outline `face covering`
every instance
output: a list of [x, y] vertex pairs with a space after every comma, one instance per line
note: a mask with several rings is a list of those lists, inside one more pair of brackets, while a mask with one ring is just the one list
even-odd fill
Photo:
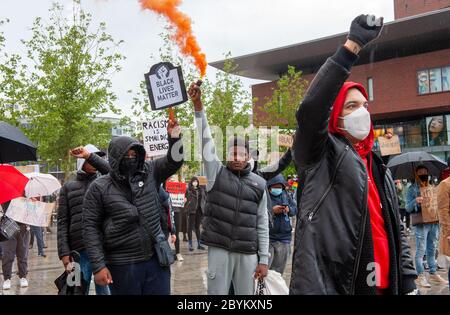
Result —
[[428, 175], [420, 175], [418, 176], [422, 182], [424, 182], [428, 180]]
[[198, 182], [194, 181], [193, 183], [192, 181], [192, 186], [195, 187], [199, 186], [198, 185]]
[[365, 107], [361, 107], [345, 117], [338, 117], [344, 121], [344, 128], [338, 128], [347, 131], [350, 135], [359, 140], [363, 140], [369, 135], [371, 128], [371, 121], [370, 114]]
[[137, 172], [138, 166], [138, 162], [137, 158], [130, 159], [128, 158], [123, 158], [120, 164], [119, 170], [121, 175], [128, 177], [131, 175], [132, 175]]
[[275, 196], [277, 196], [281, 195], [282, 191], [282, 188], [272, 188], [271, 190], [271, 194]]

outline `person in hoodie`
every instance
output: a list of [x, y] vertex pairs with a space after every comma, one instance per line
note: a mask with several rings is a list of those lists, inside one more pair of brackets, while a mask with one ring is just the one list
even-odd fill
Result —
[[291, 251], [292, 227], [290, 217], [297, 215], [297, 205], [286, 190], [287, 183], [281, 174], [267, 181], [267, 185], [270, 196], [270, 204], [272, 208], [273, 216], [273, 225], [270, 231], [270, 245], [269, 249], [270, 253], [269, 265], [269, 269], [283, 274]]
[[200, 237], [200, 226], [206, 201], [206, 194], [202, 187], [199, 184], [198, 178], [194, 176], [190, 181], [186, 193], [186, 197], [187, 201], [185, 205], [185, 209], [187, 213], [188, 217], [188, 231], [189, 251], [194, 251], [192, 235], [194, 229], [197, 241], [197, 250], [206, 250], [201, 244]]
[[395, 187], [391, 174], [378, 156], [372, 152], [374, 137], [370, 115], [367, 93], [361, 84], [346, 81], [360, 51], [380, 35], [384, 21], [369, 15], [360, 15], [352, 21], [347, 40], [322, 66], [311, 83], [296, 114], [298, 124], [294, 139], [293, 157], [299, 177], [298, 198], [299, 214], [296, 226], [290, 294], [340, 294], [344, 295], [409, 294], [418, 293], [415, 284], [416, 274], [403, 224], [401, 224]]
[[83, 205], [83, 237], [94, 274], [96, 283], [100, 285], [110, 285], [111, 295], [144, 295], [155, 294], [166, 295], [170, 294], [170, 265], [173, 261], [173, 255], [166, 237], [161, 226], [162, 205], [158, 194], [161, 184], [180, 169], [183, 163], [182, 142], [180, 138], [180, 128], [175, 120], [169, 120], [167, 127], [169, 148], [165, 157], [145, 162], [146, 153], [143, 145], [135, 139], [124, 136], [114, 138], [110, 143], [108, 149], [109, 164], [111, 169], [108, 175], [99, 178], [92, 183], [86, 194]]
[[[109, 171], [109, 165], [103, 158], [106, 154], [90, 143], [84, 147], [78, 147], [70, 151], [71, 155], [77, 158], [77, 174], [75, 179], [64, 184], [60, 190], [59, 195], [59, 200], [57, 212], [57, 237], [58, 255], [66, 269], [72, 261], [72, 252], [75, 251], [79, 253], [79, 257], [80, 269], [87, 284], [85, 294], [88, 295], [92, 275], [92, 271], [82, 234], [82, 215], [83, 199], [90, 184], [101, 174], [107, 174]], [[110, 295], [109, 288], [106, 286], [95, 285], [95, 290], [97, 295]]]
[[266, 183], [263, 178], [253, 173], [250, 163], [250, 150], [248, 141], [234, 136], [228, 143], [226, 165], [222, 164], [215, 152], [215, 147], [203, 107], [200, 86], [191, 83], [188, 93], [194, 105], [197, 130], [197, 134], [200, 140], [207, 181], [206, 190], [207, 194], [201, 239], [208, 249], [207, 291], [209, 295], [227, 295], [230, 291], [231, 281], [236, 295], [254, 295], [254, 278], [263, 279], [267, 276], [269, 253], [269, 227], [267, 205]]

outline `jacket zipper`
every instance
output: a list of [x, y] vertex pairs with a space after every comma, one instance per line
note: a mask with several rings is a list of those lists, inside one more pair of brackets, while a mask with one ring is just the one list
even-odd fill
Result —
[[345, 150], [341, 155], [336, 166], [335, 170], [334, 170], [332, 178], [329, 185], [319, 200], [316, 205], [312, 210], [308, 212], [307, 216], [309, 221], [311, 222], [314, 216], [317, 212], [320, 206], [330, 191], [334, 183], [335, 179], [337, 175], [337, 171], [343, 160], [346, 154], [349, 150], [349, 145], [346, 145]]
[[[240, 180], [240, 171], [238, 176], [239, 178], [239, 184], [238, 193], [237, 204], [234, 219], [234, 223], [236, 223], [237, 218], [239, 211], [240, 202], [241, 196], [242, 184]], [[233, 224], [232, 232], [233, 230], [233, 232], [231, 236], [232, 238], [232, 244], [234, 241], [234, 235], [235, 235], [234, 231], [236, 224]]]
[[366, 222], [368, 211], [368, 174], [366, 169], [364, 165], [363, 164], [366, 175], [366, 180], [365, 184], [364, 193], [366, 196], [365, 200], [365, 204], [363, 206], [363, 211], [364, 211], [362, 220], [361, 221], [360, 232], [361, 230], [361, 236], [359, 240], [357, 253], [356, 258], [356, 262], [354, 266], [352, 279], [350, 292], [353, 296], [355, 293], [355, 286], [356, 282], [357, 272], [359, 268], [361, 255], [366, 226]]

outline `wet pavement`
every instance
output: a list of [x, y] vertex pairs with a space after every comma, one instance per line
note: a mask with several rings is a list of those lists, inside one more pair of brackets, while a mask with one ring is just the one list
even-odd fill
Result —
[[[19, 278], [15, 274], [17, 267], [15, 262], [13, 270], [12, 286], [10, 290], [2, 290], [3, 279], [1, 276], [0, 287], [0, 293], [4, 295], [57, 295], [57, 290], [53, 282], [63, 271], [62, 265], [57, 256], [56, 241], [56, 228], [52, 227], [53, 233], [46, 235], [46, 243], [48, 247], [46, 250], [47, 258], [37, 257], [37, 250], [36, 246], [30, 250], [29, 261], [29, 273], [28, 278], [29, 284], [29, 288], [19, 288]], [[207, 256], [206, 251], [196, 250], [190, 253], [186, 242], [181, 242], [181, 253], [184, 259], [183, 263], [176, 261], [172, 266], [172, 294], [202, 295], [206, 293], [206, 277], [205, 273], [207, 266]], [[443, 285], [439, 286], [434, 286], [430, 289], [421, 289], [422, 294], [431, 295], [439, 294], [444, 295], [450, 295], [448, 286]], [[291, 271], [291, 263], [289, 262], [285, 272], [284, 277], [288, 285]], [[447, 279], [447, 273], [443, 270], [439, 272], [444, 279]], [[91, 294], [94, 294], [93, 286], [91, 283]]]

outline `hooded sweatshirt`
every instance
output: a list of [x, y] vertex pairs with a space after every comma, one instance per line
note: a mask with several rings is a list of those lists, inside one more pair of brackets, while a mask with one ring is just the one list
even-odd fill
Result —
[[[388, 238], [381, 206], [381, 202], [378, 190], [375, 184], [372, 173], [372, 149], [374, 142], [373, 126], [372, 125], [368, 137], [355, 145], [353, 145], [364, 163], [368, 174], [368, 207], [371, 225], [372, 236], [374, 252], [375, 265], [379, 266], [379, 272], [377, 276], [377, 280], [379, 275], [379, 282], [377, 281], [377, 288], [381, 289], [385, 289], [389, 287], [389, 275], [390, 269], [389, 245]], [[360, 84], [352, 82], [346, 82], [343, 86], [338, 94], [334, 103], [329, 123], [329, 132], [335, 134], [343, 134], [342, 130], [338, 128], [338, 122], [344, 103], [348, 91], [353, 88], [357, 88], [367, 99], [368, 97], [365, 88]]]

